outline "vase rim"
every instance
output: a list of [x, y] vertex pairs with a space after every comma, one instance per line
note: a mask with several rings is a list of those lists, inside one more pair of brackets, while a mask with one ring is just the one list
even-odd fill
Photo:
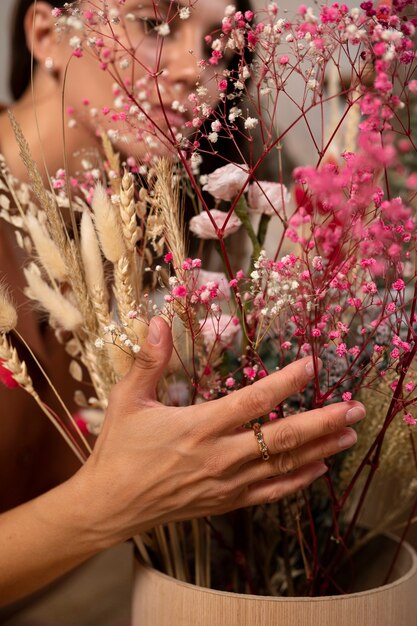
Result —
[[[238, 593], [225, 591], [209, 588], [199, 586], [192, 583], [185, 582], [168, 575], [135, 558], [135, 569], [145, 569], [150, 573], [163, 579], [174, 581], [178, 586], [195, 589], [202, 593], [213, 594], [221, 597], [232, 596], [236, 598], [250, 600], [262, 598], [263, 601], [278, 602], [311, 602], [340, 601], [382, 593], [388, 589], [391, 589], [404, 583], [415, 576], [417, 580], [417, 552], [408, 542], [402, 541], [401, 550], [406, 552], [410, 560], [410, 565], [406, 573], [389, 583], [362, 591], [346, 594], [327, 596], [296, 596], [292, 597], [278, 596], [270, 596]], [[398, 542], [400, 538], [390, 533], [385, 533], [381, 536]]]

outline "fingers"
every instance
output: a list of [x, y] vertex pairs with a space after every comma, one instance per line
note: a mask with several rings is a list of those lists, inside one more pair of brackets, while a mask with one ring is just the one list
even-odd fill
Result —
[[251, 485], [242, 496], [239, 502], [238, 507], [244, 507], [273, 502], [290, 495], [305, 488], [315, 480], [326, 473], [328, 467], [322, 463], [315, 462], [299, 469], [290, 474], [273, 479], [265, 480]]
[[[294, 362], [283, 369], [266, 377], [243, 389], [237, 391], [225, 397], [211, 402], [206, 405], [206, 411], [210, 413], [210, 418], [213, 424], [213, 428], [218, 432], [235, 428], [243, 423], [267, 414], [288, 397], [303, 389], [314, 376], [314, 365], [311, 356]], [[321, 362], [316, 359], [316, 368], [321, 368]]]
[[337, 432], [346, 426], [352, 425], [365, 417], [365, 408], [360, 402], [343, 402], [329, 405], [325, 407], [302, 413], [272, 422], [266, 423], [262, 428], [264, 439], [268, 447], [270, 454], [275, 454], [293, 450], [307, 443], [323, 436]]
[[[270, 455], [286, 452], [290, 452], [311, 441], [336, 432], [363, 419], [366, 413], [364, 406], [358, 402], [343, 402], [329, 405], [325, 407], [290, 416], [262, 425], [262, 433]], [[230, 441], [228, 441], [229, 453], [233, 455], [236, 463], [243, 459], [247, 460], [254, 459], [259, 455], [259, 448], [252, 431], [243, 431], [234, 434], [233, 453], [230, 447]]]
[[268, 461], [257, 460], [246, 464], [239, 471], [239, 477], [242, 481], [242, 484], [247, 484], [289, 473], [313, 462], [322, 460], [349, 448], [357, 442], [357, 434], [352, 428], [345, 428], [337, 433], [323, 437], [298, 448], [294, 451], [271, 455]]
[[155, 400], [157, 384], [170, 358], [172, 350], [172, 338], [171, 331], [167, 323], [161, 317], [156, 317], [151, 320], [149, 327], [148, 335], [129, 372], [122, 381], [125, 391], [131, 390], [135, 395], [138, 400]]

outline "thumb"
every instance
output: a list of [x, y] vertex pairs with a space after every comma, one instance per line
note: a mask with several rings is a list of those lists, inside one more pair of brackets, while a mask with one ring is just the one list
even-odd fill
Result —
[[124, 384], [130, 386], [135, 395], [138, 399], [155, 400], [157, 384], [162, 374], [170, 359], [173, 345], [171, 331], [167, 323], [161, 317], [156, 317], [151, 320], [149, 327], [148, 334], [139, 351], [130, 370], [123, 380]]

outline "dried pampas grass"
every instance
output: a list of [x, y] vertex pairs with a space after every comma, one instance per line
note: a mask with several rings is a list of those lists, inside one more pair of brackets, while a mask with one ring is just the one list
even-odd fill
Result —
[[106, 190], [101, 184], [97, 184], [94, 191], [92, 202], [92, 208], [94, 215], [94, 221], [103, 254], [107, 259], [113, 263], [117, 263], [121, 257], [126, 254], [126, 249], [122, 233], [120, 221], [115, 208], [109, 198]]
[[12, 302], [7, 289], [5, 285], [0, 285], [0, 333], [7, 333], [16, 327], [18, 318], [16, 310]]
[[87, 212], [84, 212], [81, 219], [80, 233], [81, 237], [81, 254], [87, 286], [90, 293], [91, 294], [98, 290], [106, 292], [106, 288], [102, 258], [96, 232], [91, 218]]
[[[406, 426], [402, 420], [402, 414], [398, 413], [389, 427], [380, 452], [378, 467], [372, 481], [372, 490], [366, 500], [360, 518], [362, 524], [382, 531], [391, 527], [403, 516], [415, 499], [417, 494], [416, 464], [415, 453], [417, 449], [417, 435], [412, 428]], [[356, 427], [358, 434], [358, 442], [345, 456], [340, 473], [340, 489], [345, 490], [357, 469], [381, 430], [391, 403], [392, 397], [391, 385], [397, 376], [395, 372], [389, 372], [371, 389], [362, 389], [357, 398], [367, 407], [367, 418]], [[353, 498], [360, 493], [366, 478], [365, 473], [354, 491]], [[393, 512], [387, 516], [388, 510]], [[415, 417], [415, 407], [412, 411]]]
[[38, 301], [42, 308], [65, 330], [76, 332], [83, 324], [83, 318], [79, 310], [58, 291], [53, 289], [43, 280], [39, 269], [35, 263], [31, 263], [28, 267], [23, 270], [29, 287], [27, 294], [30, 298]]
[[66, 267], [65, 261], [59, 249], [49, 235], [45, 228], [34, 215], [28, 214], [26, 218], [29, 231], [40, 261], [50, 277], [62, 282], [65, 281], [68, 274]]

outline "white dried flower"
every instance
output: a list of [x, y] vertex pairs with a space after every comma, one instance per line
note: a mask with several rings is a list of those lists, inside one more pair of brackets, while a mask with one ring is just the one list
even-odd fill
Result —
[[185, 20], [189, 18], [191, 13], [190, 8], [188, 7], [184, 7], [179, 11], [179, 15], [180, 19]]
[[100, 349], [104, 348], [105, 343], [103, 339], [99, 338], [98, 337], [95, 341], [95, 347], [99, 349]]
[[79, 49], [81, 46], [81, 41], [80, 37], [76, 36], [72, 36], [69, 42], [70, 47], [71, 47], [74, 49]]
[[169, 35], [170, 33], [170, 28], [168, 23], [166, 22], [164, 22], [156, 27], [155, 29], [161, 37], [165, 37]]
[[244, 125], [245, 129], [255, 129], [258, 124], [258, 120], [255, 118], [248, 117], [245, 121]]
[[235, 106], [231, 108], [228, 118], [230, 122], [234, 122], [242, 113], [241, 109], [239, 109], [239, 108]]

